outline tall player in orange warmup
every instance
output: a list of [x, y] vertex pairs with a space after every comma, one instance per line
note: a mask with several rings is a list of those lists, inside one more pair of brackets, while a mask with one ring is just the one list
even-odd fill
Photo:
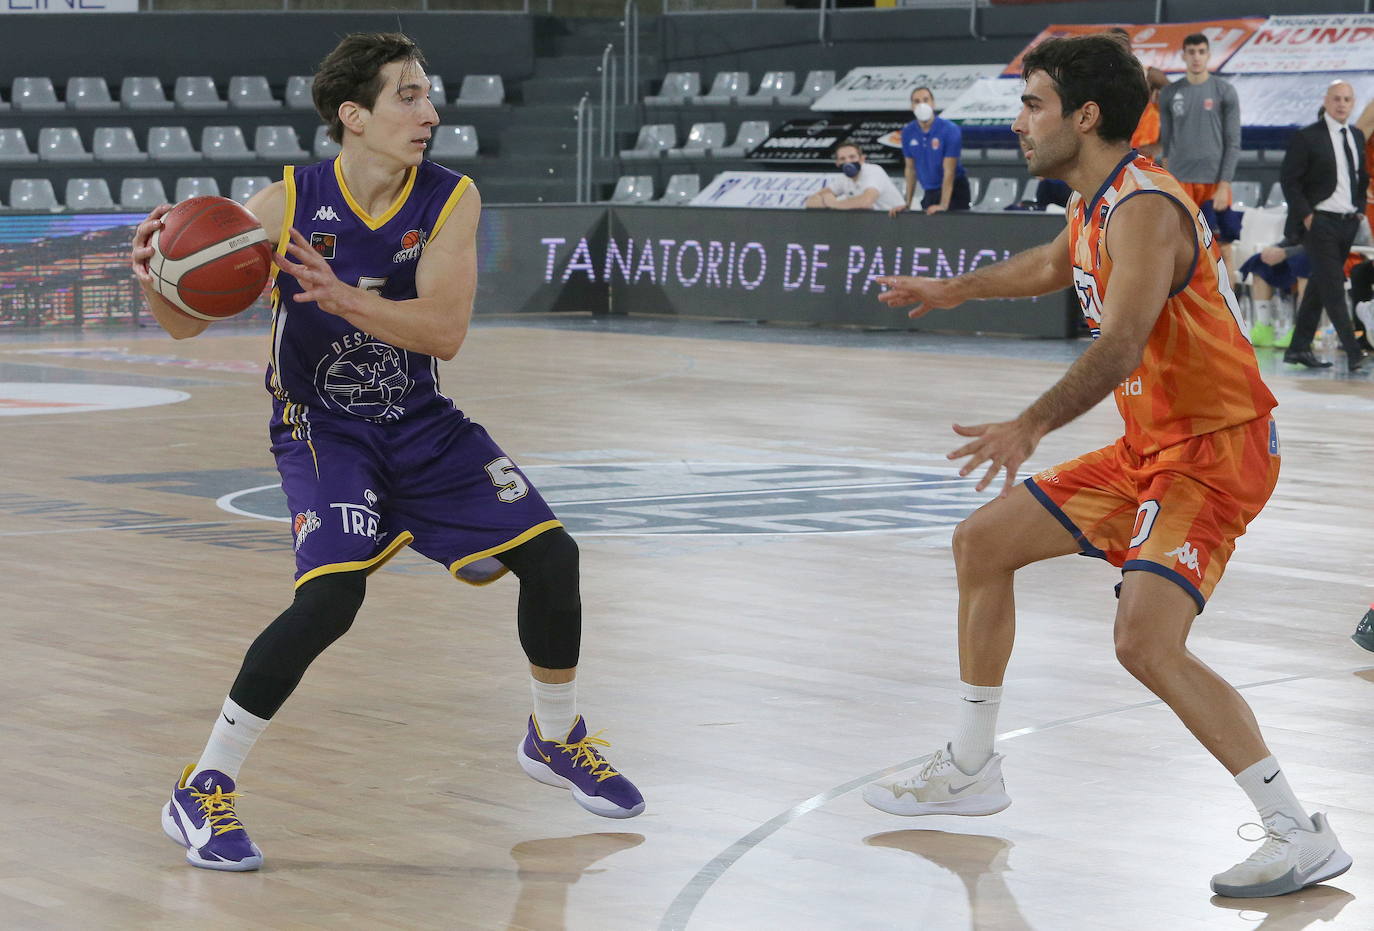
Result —
[[[1006, 471], [1002, 494], [959, 526], [953, 540], [960, 596], [958, 633], [962, 696], [954, 738], [913, 771], [866, 787], [865, 800], [894, 814], [991, 814], [1010, 805], [993, 739], [1003, 679], [1014, 641], [1013, 572], [1033, 562], [1078, 552], [1096, 556], [1123, 570], [1115, 623], [1116, 654], [1125, 668], [1168, 705], [1201, 743], [1228, 769], [1259, 810], [1264, 842], [1252, 856], [1212, 878], [1213, 892], [1244, 897], [1285, 894], [1341, 874], [1352, 864], [1321, 813], [1309, 815], [1297, 801], [1241, 695], [1186, 648], [1187, 637], [1246, 526], [1260, 511], [1274, 488], [1279, 469], [1278, 437], [1270, 412], [1276, 402], [1262, 381], [1209, 226], [1174, 178], [1128, 146], [1149, 95], [1144, 74], [1126, 44], [1100, 35], [1044, 42], [1025, 58], [1023, 107], [1014, 125], [1032, 175], [1065, 180], [1074, 191], [1067, 208], [1068, 226], [1053, 242], [953, 279], [886, 277], [881, 301], [893, 307], [915, 304], [911, 316], [981, 298], [1033, 296], [1073, 286], [1095, 340], [1060, 380], [1012, 421], [953, 428], [969, 440], [949, 458], [968, 458], [961, 475], [986, 466], [980, 490]], [[1112, 393], [1126, 426], [1116, 443], [1041, 472], [1017, 486], [1015, 473], [1043, 437], [1089, 410]]]

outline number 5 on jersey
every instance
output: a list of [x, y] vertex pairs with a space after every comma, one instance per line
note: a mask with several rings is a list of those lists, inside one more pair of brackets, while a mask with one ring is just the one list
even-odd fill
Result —
[[498, 499], [505, 503], [512, 503], [526, 496], [529, 490], [529, 485], [517, 470], [512, 460], [507, 457], [500, 457], [487, 464], [485, 468], [492, 482], [499, 490], [497, 494]]

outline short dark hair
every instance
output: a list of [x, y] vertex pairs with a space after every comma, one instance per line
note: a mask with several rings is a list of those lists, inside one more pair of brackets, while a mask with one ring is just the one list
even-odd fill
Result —
[[1024, 59], [1022, 75], [1025, 80], [1035, 71], [1043, 71], [1053, 84], [1062, 104], [1062, 112], [1066, 116], [1093, 100], [1102, 112], [1097, 135], [1105, 142], [1129, 142], [1149, 101], [1150, 92], [1141, 65], [1121, 38], [1111, 35], [1099, 34], [1049, 39], [1036, 46]]
[[909, 94], [909, 98], [919, 91], [923, 90], [928, 93], [934, 102], [935, 95], [932, 89], [928, 86], [923, 85], [913, 89]]
[[1202, 45], [1210, 48], [1210, 43], [1208, 37], [1202, 32], [1190, 34], [1185, 37], [1182, 44], [1184, 48], [1191, 46]]
[[861, 145], [853, 139], [845, 139], [838, 144], [833, 151], [836, 156], [842, 148], [851, 147], [855, 149], [862, 156], [864, 151]]
[[339, 144], [343, 140], [343, 127], [337, 111], [344, 102], [353, 101], [370, 110], [374, 107], [382, 88], [380, 73], [384, 66], [396, 61], [414, 61], [422, 71], [428, 69], [423, 54], [412, 38], [400, 33], [356, 33], [345, 36], [321, 62], [315, 72], [312, 90], [313, 103], [328, 128], [328, 136]]

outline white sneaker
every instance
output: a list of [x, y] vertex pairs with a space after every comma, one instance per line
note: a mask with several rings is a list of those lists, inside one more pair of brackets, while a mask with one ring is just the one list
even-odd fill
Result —
[[1294, 826], [1286, 830], [1272, 826], [1265, 827], [1264, 842], [1249, 858], [1212, 878], [1211, 887], [1217, 895], [1246, 898], [1284, 895], [1343, 874], [1352, 864], [1352, 859], [1341, 847], [1323, 814], [1316, 813], [1311, 816], [1311, 829], [1295, 824], [1289, 819], [1283, 819]]
[[1007, 808], [1012, 803], [1005, 790], [1001, 769], [1002, 754], [994, 754], [976, 774], [966, 774], [955, 765], [949, 745], [922, 759], [919, 766], [889, 779], [872, 783], [865, 787], [863, 797], [870, 806], [891, 814], [907, 816], [946, 814], [973, 816], [991, 815]]

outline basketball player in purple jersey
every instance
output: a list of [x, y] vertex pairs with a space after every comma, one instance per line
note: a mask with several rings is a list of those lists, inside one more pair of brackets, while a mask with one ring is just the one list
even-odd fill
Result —
[[[520, 580], [518, 632], [530, 664], [534, 708], [516, 755], [532, 779], [569, 789], [580, 806], [603, 817], [628, 818], [644, 810], [643, 796], [601, 753], [607, 742], [589, 733], [576, 708], [575, 681], [582, 627], [577, 546], [511, 458], [437, 389], [437, 360], [454, 358], [467, 333], [476, 285], [475, 239], [481, 201], [471, 179], [422, 158], [438, 116], [430, 101], [423, 54], [401, 34], [348, 35], [322, 62], [313, 82], [314, 103], [343, 151], [335, 159], [284, 171], [284, 178], [251, 198], [246, 206], [277, 239], [271, 357], [265, 381], [272, 396], [271, 443], [294, 522], [295, 600], [250, 646], [200, 759], [185, 768], [161, 814], [163, 826], [195, 866], [223, 870], [256, 870], [263, 860], [235, 812], [236, 782], [244, 757], [315, 658], [349, 628], [363, 600], [367, 576], [407, 544], [471, 584], [489, 583], [511, 570]], [[135, 232], [132, 265], [156, 320], [177, 339], [196, 336], [209, 325], [181, 314], [151, 289], [149, 240], [169, 206], [156, 208]]]

